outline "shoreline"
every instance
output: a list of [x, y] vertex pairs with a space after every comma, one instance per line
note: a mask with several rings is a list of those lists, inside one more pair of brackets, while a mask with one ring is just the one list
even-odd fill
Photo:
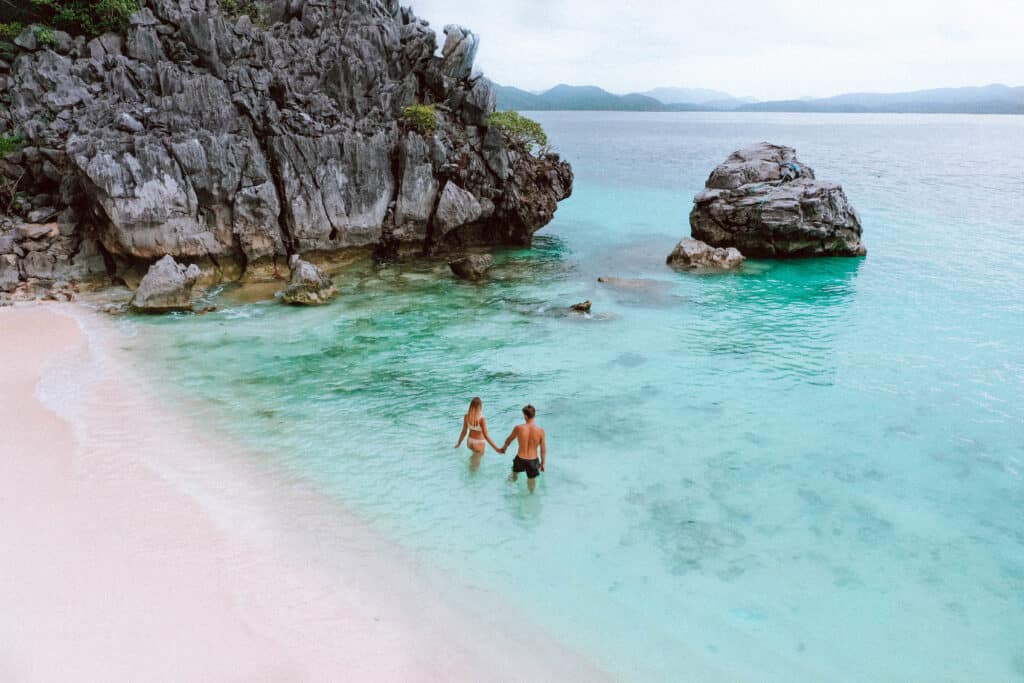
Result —
[[275, 479], [241, 448], [212, 431], [199, 430], [176, 417], [172, 408], [155, 401], [127, 360], [116, 356], [118, 329], [81, 306], [50, 304], [0, 310], [0, 350], [4, 355], [0, 377], [0, 431], [3, 435], [0, 543], [5, 548], [0, 585], [0, 678], [31, 681], [104, 680], [475, 680], [598, 680], [608, 677], [594, 665], [542, 633], [492, 596], [450, 585], [303, 481]]

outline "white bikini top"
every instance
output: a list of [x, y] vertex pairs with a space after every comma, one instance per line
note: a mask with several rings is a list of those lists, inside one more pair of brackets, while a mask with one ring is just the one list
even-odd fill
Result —
[[482, 431], [482, 430], [479, 423], [476, 425], [471, 425], [467, 428], [471, 431], [478, 431], [476, 432]]

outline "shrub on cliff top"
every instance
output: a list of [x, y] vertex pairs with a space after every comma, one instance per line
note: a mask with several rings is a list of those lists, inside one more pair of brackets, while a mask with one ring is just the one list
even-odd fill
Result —
[[123, 33], [128, 25], [128, 18], [140, 8], [138, 0], [30, 0], [14, 4], [8, 3], [0, 17], [10, 22], [0, 25], [0, 39], [12, 40], [25, 24], [41, 24], [44, 30], [61, 30], [73, 35], [84, 35], [90, 38], [109, 32]]
[[402, 112], [402, 120], [407, 124], [422, 134], [427, 135], [431, 135], [437, 130], [437, 119], [435, 107], [432, 105], [411, 105], [404, 108]]
[[501, 131], [511, 143], [525, 147], [533, 154], [535, 146], [541, 154], [548, 149], [548, 137], [539, 123], [521, 115], [514, 111], [492, 113], [487, 120], [487, 125], [496, 128]]

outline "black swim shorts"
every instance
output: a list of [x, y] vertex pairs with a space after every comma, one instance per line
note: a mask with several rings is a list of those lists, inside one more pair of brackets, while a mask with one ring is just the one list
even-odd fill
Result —
[[517, 456], [516, 456], [513, 463], [512, 471], [515, 473], [526, 473], [529, 479], [534, 479], [540, 476], [540, 463], [539, 459], [531, 460], [525, 460]]

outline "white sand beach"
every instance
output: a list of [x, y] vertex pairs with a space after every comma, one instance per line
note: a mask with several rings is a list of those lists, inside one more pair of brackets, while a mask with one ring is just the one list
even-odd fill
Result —
[[191, 428], [151, 398], [125, 365], [107, 352], [119, 334], [108, 321], [71, 304], [0, 310], [0, 606], [0, 681], [425, 681], [600, 680], [603, 674], [541, 634], [521, 626], [512, 610], [480, 605], [489, 598], [468, 593], [455, 600], [436, 589], [428, 571], [301, 482], [281, 482], [246, 464], [246, 456], [229, 442]]

